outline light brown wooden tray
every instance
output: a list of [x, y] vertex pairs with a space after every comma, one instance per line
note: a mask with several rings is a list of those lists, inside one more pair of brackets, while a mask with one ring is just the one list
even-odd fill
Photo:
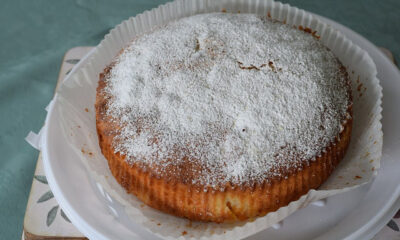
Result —
[[[72, 224], [66, 215], [59, 206], [50, 189], [47, 182], [43, 167], [43, 162], [40, 153], [39, 155], [33, 181], [24, 219], [24, 224], [23, 239], [29, 240], [54, 239], [72, 239], [76, 240], [87, 239]], [[78, 63], [93, 47], [76, 47], [67, 51], [62, 61], [58, 78], [56, 89], [64, 79], [66, 75], [70, 72], [74, 65]]]

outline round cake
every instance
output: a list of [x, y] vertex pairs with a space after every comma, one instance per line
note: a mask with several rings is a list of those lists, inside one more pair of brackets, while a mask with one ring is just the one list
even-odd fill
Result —
[[329, 49], [320, 42], [316, 33], [308, 29], [298, 28], [260, 16], [248, 14], [212, 13], [184, 18], [155, 29], [136, 38], [118, 54], [100, 76], [96, 100], [96, 123], [100, 147], [115, 178], [124, 188], [149, 206], [171, 214], [194, 220], [220, 222], [244, 220], [261, 216], [287, 205], [312, 189], [318, 188], [327, 178], [344, 156], [350, 140], [352, 125], [352, 104], [350, 84], [345, 68]]

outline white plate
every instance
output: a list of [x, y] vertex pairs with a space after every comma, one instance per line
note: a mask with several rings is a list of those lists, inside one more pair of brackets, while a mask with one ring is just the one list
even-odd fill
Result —
[[[371, 239], [375, 233], [384, 226], [389, 219], [400, 206], [399, 198], [400, 194], [400, 173], [400, 162], [395, 158], [400, 155], [400, 108], [396, 105], [400, 104], [400, 74], [397, 68], [371, 43], [353, 31], [333, 21], [323, 18], [327, 22], [342, 32], [350, 39], [368, 52], [375, 62], [378, 70], [378, 77], [382, 82], [384, 99], [383, 104], [383, 126], [384, 136], [383, 155], [378, 176], [373, 182], [355, 190], [328, 198], [325, 207], [311, 205], [296, 212], [284, 220], [280, 227], [267, 229], [249, 238], [250, 239], [292, 239], [294, 235], [298, 239]], [[77, 228], [85, 235], [91, 239], [157, 239], [145, 230], [132, 223], [128, 226], [123, 225], [115, 219], [112, 212], [118, 210], [118, 205], [113, 205], [115, 210], [110, 210], [107, 206], [111, 202], [106, 203], [95, 184], [91, 179], [79, 159], [61, 136], [60, 119], [59, 113], [54, 110], [57, 103], [51, 105], [47, 116], [42, 147], [44, 166], [49, 184], [60, 205]], [[76, 66], [72, 73], [84, 65], [86, 58]]]

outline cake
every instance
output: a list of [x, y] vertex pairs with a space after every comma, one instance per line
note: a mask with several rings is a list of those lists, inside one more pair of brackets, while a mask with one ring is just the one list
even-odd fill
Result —
[[299, 27], [294, 27], [265, 17], [252, 14], [211, 13], [195, 15], [177, 20], [137, 37], [123, 49], [100, 75], [96, 99], [96, 124], [100, 147], [114, 177], [127, 192], [133, 194], [147, 205], [164, 212], [192, 220], [218, 222], [229, 222], [253, 219], [287, 205], [312, 189], [318, 188], [329, 176], [344, 156], [350, 140], [352, 125], [352, 103], [349, 79], [345, 68], [330, 50], [319, 41], [318, 33]]

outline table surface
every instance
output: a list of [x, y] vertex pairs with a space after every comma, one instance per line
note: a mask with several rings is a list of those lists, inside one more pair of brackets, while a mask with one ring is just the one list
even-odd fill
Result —
[[[37, 158], [39, 153], [25, 142], [24, 138], [30, 130], [38, 131], [43, 124], [46, 114], [44, 108], [52, 97], [61, 61], [66, 50], [72, 47], [80, 45], [97, 45], [108, 31], [123, 20], [156, 6], [165, 2], [158, 0], [117, 0], [113, 1], [99, 0], [60, 0], [56, 1], [46, 0], [25, 1], [19, 0], [4, 0], [0, 9], [0, 84], [0, 149], [1, 155], [0, 168], [0, 232], [3, 239], [19, 239], [22, 230], [24, 214]], [[290, 4], [332, 19], [356, 31], [378, 46], [384, 46], [393, 52], [395, 59], [400, 59], [400, 1], [396, 0], [356, 0], [350, 1], [342, 0], [332, 1], [310, 0], [282, 0]]]

